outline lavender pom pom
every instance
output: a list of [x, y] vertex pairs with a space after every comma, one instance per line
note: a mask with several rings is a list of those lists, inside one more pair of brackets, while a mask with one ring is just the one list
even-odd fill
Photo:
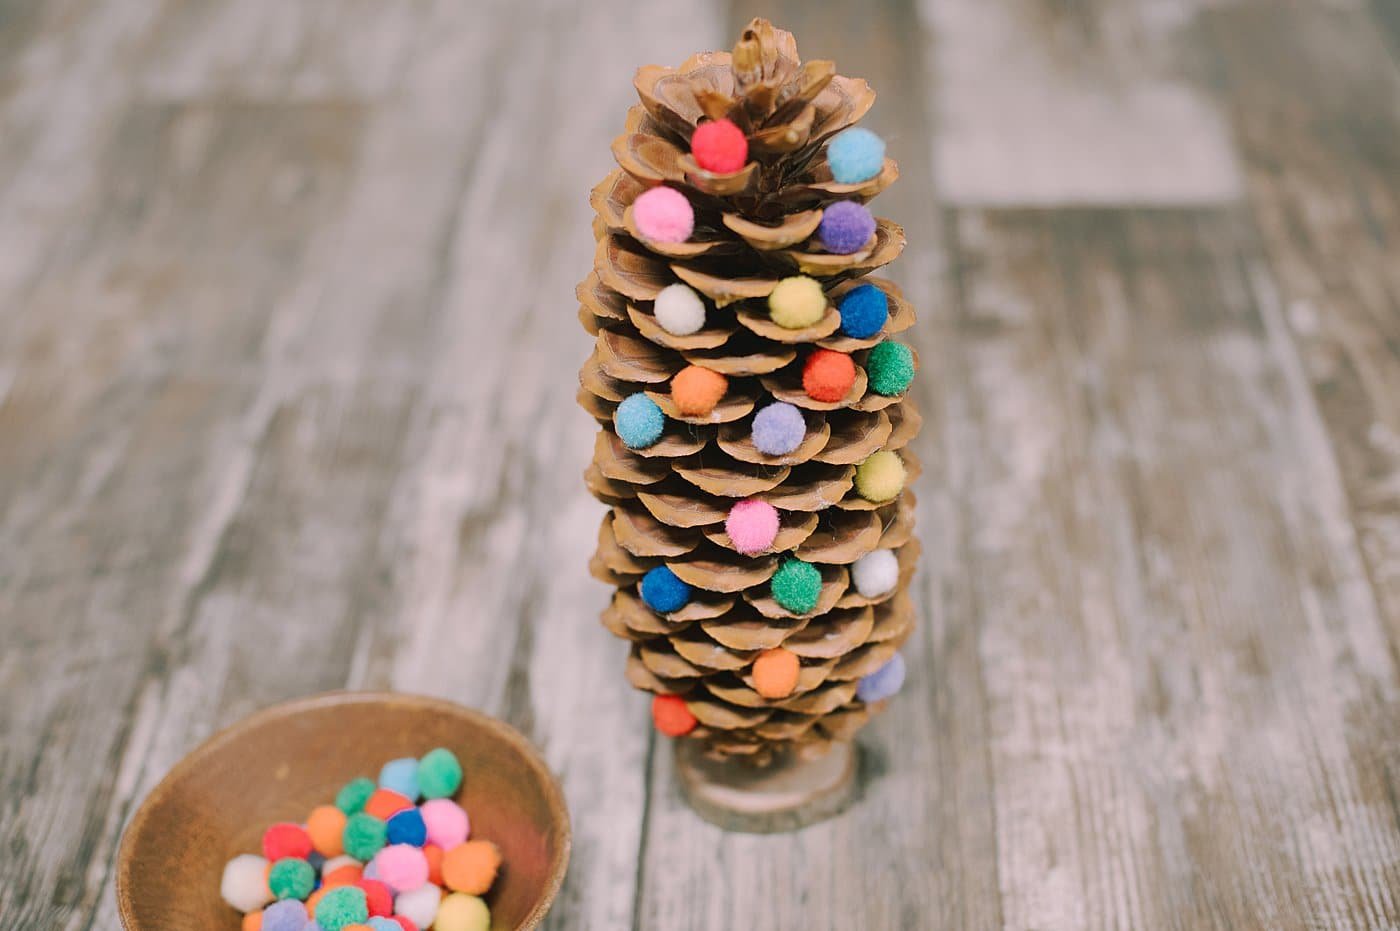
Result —
[[902, 654], [896, 653], [893, 657], [877, 670], [861, 679], [857, 688], [857, 696], [862, 702], [873, 703], [887, 699], [898, 693], [905, 681], [906, 667]]
[[763, 408], [754, 418], [752, 430], [752, 440], [755, 447], [764, 454], [776, 456], [789, 454], [802, 443], [805, 437], [806, 425], [802, 414], [794, 405], [784, 402], [778, 402]]
[[826, 208], [818, 229], [818, 235], [823, 246], [833, 254], [850, 254], [859, 251], [870, 239], [876, 228], [875, 219], [866, 207], [854, 201], [839, 201]]

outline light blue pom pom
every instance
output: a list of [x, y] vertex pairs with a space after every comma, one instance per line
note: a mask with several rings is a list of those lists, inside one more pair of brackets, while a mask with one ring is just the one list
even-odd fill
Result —
[[871, 703], [887, 699], [898, 693], [905, 681], [906, 667], [902, 654], [896, 653], [893, 657], [877, 670], [861, 679], [858, 684], [857, 695], [862, 702]]
[[855, 127], [846, 130], [836, 136], [828, 146], [827, 157], [835, 182], [846, 184], [861, 183], [877, 176], [882, 170], [886, 144], [878, 135], [864, 128]]
[[411, 801], [416, 801], [419, 796], [419, 788], [417, 776], [418, 762], [416, 758], [401, 758], [384, 763], [379, 775], [379, 786], [398, 793]]
[[640, 449], [652, 446], [660, 439], [665, 427], [665, 416], [657, 404], [644, 394], [639, 392], [626, 398], [615, 411], [614, 422], [618, 435], [626, 446], [633, 449]]

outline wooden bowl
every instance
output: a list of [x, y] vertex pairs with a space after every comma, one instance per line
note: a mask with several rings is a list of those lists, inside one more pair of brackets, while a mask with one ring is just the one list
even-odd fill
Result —
[[129, 931], [168, 931], [175, 928], [208, 931], [239, 931], [241, 917], [221, 899], [219, 888], [224, 863], [238, 854], [260, 852], [261, 833], [277, 821], [302, 822], [314, 806], [330, 803], [341, 786], [355, 776], [376, 777], [383, 762], [444, 746], [458, 754], [466, 777], [458, 799], [471, 815], [472, 837], [495, 841], [505, 858], [501, 874], [487, 897], [495, 929], [532, 929], [540, 923], [563, 882], [571, 841], [569, 817], [560, 789], [536, 751], [518, 732], [498, 720], [445, 701], [401, 694], [336, 692], [308, 697], [263, 710], [215, 735], [176, 765], [144, 801], [124, 834], [118, 857], [116, 892], [122, 924]]

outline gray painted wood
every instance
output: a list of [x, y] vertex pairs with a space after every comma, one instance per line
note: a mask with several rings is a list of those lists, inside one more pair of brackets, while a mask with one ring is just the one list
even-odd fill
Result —
[[[1400, 926], [1397, 636], [1400, 632], [1400, 265], [1400, 73], [1395, 15], [1385, 3], [1273, 4], [1261, 0], [932, 3], [687, 5], [541, 0], [210, 3], [0, 3], [0, 835], [0, 919], [10, 928], [116, 929], [110, 870], [123, 822], [164, 771], [211, 731], [264, 704], [323, 688], [386, 686], [447, 696], [498, 714], [530, 734], [561, 776], [575, 817], [575, 855], [551, 928], [1386, 928]], [[572, 316], [572, 287], [592, 258], [586, 191], [607, 168], [636, 65], [723, 44], [755, 12], [794, 29], [807, 55], [831, 57], [882, 92], [869, 123], [888, 137], [904, 176], [879, 205], [910, 232], [896, 275], [920, 308], [923, 571], [907, 693], [862, 735], [861, 799], [847, 815], [787, 837], [726, 836], [688, 813], [671, 783], [669, 744], [650, 735], [644, 701], [621, 679], [623, 648], [595, 623], [605, 592], [583, 573], [599, 510], [581, 487], [592, 427], [573, 403], [572, 374], [588, 347]], [[1164, 164], [1153, 155], [1176, 141], [1198, 156]]]

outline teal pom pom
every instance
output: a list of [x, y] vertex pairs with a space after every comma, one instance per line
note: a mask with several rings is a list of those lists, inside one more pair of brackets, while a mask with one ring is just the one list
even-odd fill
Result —
[[912, 351], [908, 346], [895, 342], [885, 341], [873, 347], [867, 357], [865, 367], [870, 389], [878, 394], [885, 396], [897, 395], [905, 391], [911, 383], [915, 372], [915, 365]]
[[787, 559], [771, 579], [770, 588], [773, 598], [785, 609], [795, 614], [805, 614], [813, 610], [819, 601], [822, 585], [822, 578], [819, 570], [809, 563], [796, 559]]
[[448, 798], [455, 794], [461, 786], [463, 778], [463, 770], [457, 757], [451, 751], [444, 748], [436, 748], [423, 756], [419, 763], [418, 780], [423, 797], [427, 799]]
[[835, 137], [828, 147], [827, 158], [835, 181], [842, 184], [856, 184], [875, 178], [882, 171], [885, 152], [885, 143], [878, 135], [864, 128], [855, 127], [846, 130]]
[[347, 821], [342, 836], [345, 853], [362, 862], [368, 862], [387, 842], [387, 827], [384, 821], [364, 813], [360, 813], [351, 816]]
[[323, 931], [342, 931], [348, 925], [365, 923], [369, 917], [367, 899], [364, 890], [354, 886], [343, 886], [332, 889], [320, 900], [315, 909], [315, 921]]
[[363, 811], [365, 804], [376, 788], [374, 781], [364, 776], [353, 780], [343, 787], [337, 795], [335, 801], [336, 807], [349, 816]]
[[650, 398], [639, 392], [628, 397], [619, 405], [614, 415], [614, 421], [618, 435], [626, 446], [633, 449], [642, 449], [654, 445], [660, 438], [664, 430], [666, 418], [658, 405]]
[[268, 875], [268, 887], [275, 897], [280, 900], [290, 899], [305, 900], [314, 889], [316, 878], [315, 871], [308, 861], [292, 857], [286, 857], [273, 864]]

